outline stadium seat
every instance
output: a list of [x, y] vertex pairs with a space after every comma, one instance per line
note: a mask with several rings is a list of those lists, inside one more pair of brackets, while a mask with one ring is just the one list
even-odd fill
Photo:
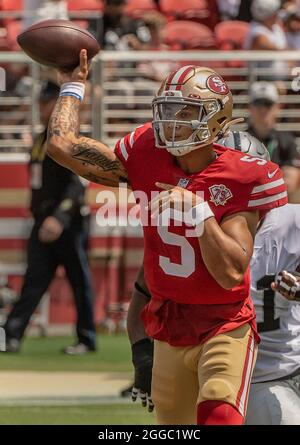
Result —
[[7, 39], [9, 47], [10, 50], [15, 51], [20, 51], [20, 48], [16, 40], [18, 35], [21, 31], [22, 25], [21, 21], [17, 20], [10, 20], [6, 22], [7, 35]]
[[225, 21], [216, 25], [215, 30], [215, 34], [218, 44], [219, 48], [223, 50], [229, 50], [242, 49], [247, 34], [249, 29], [249, 25], [247, 22], [237, 21]]
[[154, 12], [152, 11], [157, 11], [157, 7], [156, 3], [152, 0], [128, 0], [126, 8], [126, 11], [127, 15], [133, 18], [142, 18], [145, 13]]
[[209, 22], [210, 17], [211, 13], [209, 5], [209, 1], [205, 0], [160, 0], [160, 8], [161, 12], [165, 15], [168, 20], [191, 20], [203, 23]]
[[[0, 11], [6, 13], [11, 13], [18, 12], [23, 10], [23, 0], [0, 0]], [[12, 16], [8, 16], [1, 19], [1, 25], [7, 28], [7, 26], [10, 21], [16, 19]]]
[[214, 35], [212, 31], [206, 26], [196, 22], [180, 20], [181, 21], [174, 21], [167, 23], [163, 32], [164, 34], [164, 43], [170, 47], [170, 49], [175, 50], [212, 49], [216, 48], [216, 44]]
[[102, 11], [103, 9], [103, 5], [101, 0], [68, 0], [67, 4], [68, 6], [68, 11], [84, 11], [82, 10], [90, 11], [88, 10], [95, 11]]
[[[23, 0], [0, 0], [0, 11], [6, 13], [23, 11]], [[7, 16], [9, 17], [4, 17], [1, 21], [1, 25], [2, 25], [7, 29], [10, 23], [15, 21], [17, 19], [12, 16]], [[8, 30], [7, 31], [7, 40], [9, 48], [12, 49], [11, 46], [11, 41]], [[14, 25], [11, 26], [14, 28]], [[21, 18], [21, 13], [20, 16]]]
[[0, 51], [8, 51], [9, 49], [9, 42], [7, 36], [7, 31], [6, 27], [0, 27]]
[[23, 10], [23, 0], [0, 0], [0, 10], [5, 11], [19, 11]]
[[[243, 49], [243, 45], [247, 34], [249, 29], [249, 25], [247, 22], [237, 21], [226, 21], [220, 23], [216, 25], [215, 29], [215, 33], [216, 39], [219, 49], [224, 50], [239, 50]], [[235, 68], [240, 68], [246, 65], [244, 62], [237, 60], [228, 60], [225, 64], [226, 67]]]

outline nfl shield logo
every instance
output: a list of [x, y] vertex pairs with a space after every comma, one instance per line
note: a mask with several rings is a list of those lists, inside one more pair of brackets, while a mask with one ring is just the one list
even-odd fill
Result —
[[186, 188], [189, 182], [189, 179], [185, 178], [180, 178], [177, 185], [180, 187], [185, 188]]
[[233, 196], [230, 190], [225, 185], [221, 184], [219, 185], [214, 185], [210, 187], [209, 188], [211, 195], [210, 201], [212, 202], [217, 206], [221, 205], [224, 206], [230, 198], [234, 197]]

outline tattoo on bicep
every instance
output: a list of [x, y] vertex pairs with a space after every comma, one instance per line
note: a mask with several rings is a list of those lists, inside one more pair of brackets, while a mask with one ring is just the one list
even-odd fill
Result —
[[120, 171], [120, 160], [110, 160], [107, 156], [103, 154], [94, 146], [90, 143], [84, 143], [77, 144], [73, 146], [73, 151], [72, 158], [77, 159], [75, 160], [81, 161], [85, 164], [89, 164], [93, 166], [99, 167], [102, 171]]
[[[73, 137], [69, 138], [69, 147], [68, 154], [74, 159], [82, 163], [82, 165], [90, 165], [96, 167], [97, 171], [96, 175], [90, 176], [85, 178], [100, 184], [108, 185], [113, 183], [117, 184], [120, 182], [128, 182], [127, 177], [126, 170], [118, 159], [109, 159], [114, 157], [110, 150], [101, 152], [101, 148], [94, 141], [87, 138], [83, 138], [78, 139], [79, 127], [79, 110], [80, 102], [71, 97], [59, 97], [49, 123], [48, 128], [48, 139], [52, 136], [62, 136], [72, 134]], [[105, 173], [101, 179], [101, 171], [111, 174], [111, 179], [105, 177]], [[75, 143], [71, 141], [79, 141]]]

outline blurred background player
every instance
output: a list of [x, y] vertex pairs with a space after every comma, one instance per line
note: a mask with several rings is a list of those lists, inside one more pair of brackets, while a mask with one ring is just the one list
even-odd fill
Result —
[[52, 280], [58, 265], [62, 264], [73, 291], [77, 314], [76, 330], [77, 340], [76, 345], [67, 347], [64, 352], [68, 354], [82, 354], [96, 349], [93, 307], [93, 293], [86, 250], [88, 233], [88, 209], [85, 204], [85, 187], [76, 175], [51, 160], [46, 154], [46, 128], [58, 95], [59, 89], [54, 83], [47, 82], [42, 89], [40, 96], [40, 119], [45, 129], [35, 140], [31, 153], [30, 167], [31, 195], [31, 211], [34, 218], [34, 223], [28, 243], [27, 252], [27, 259], [28, 265], [20, 297], [9, 314], [5, 326], [8, 352], [19, 352], [21, 339], [33, 313]]

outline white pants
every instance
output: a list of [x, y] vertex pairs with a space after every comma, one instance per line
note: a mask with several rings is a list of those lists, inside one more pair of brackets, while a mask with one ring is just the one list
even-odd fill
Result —
[[257, 383], [251, 384], [246, 420], [245, 425], [300, 425], [300, 375], [299, 375], [290, 379], [282, 381], [276, 381]]

